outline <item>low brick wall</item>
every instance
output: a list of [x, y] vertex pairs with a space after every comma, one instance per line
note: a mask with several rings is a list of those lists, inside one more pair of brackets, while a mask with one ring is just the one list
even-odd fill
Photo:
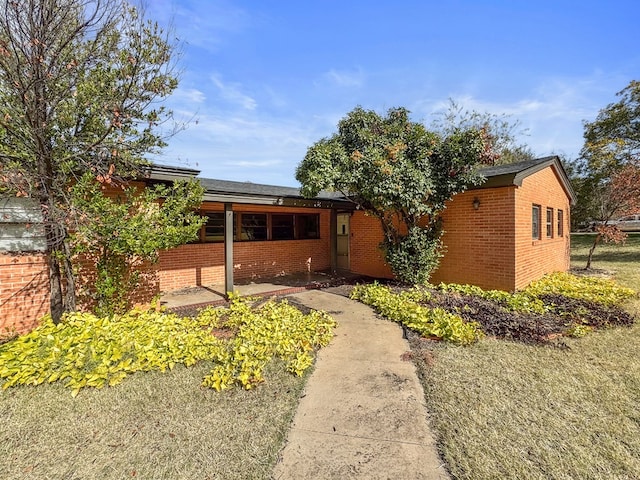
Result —
[[26, 333], [37, 326], [41, 317], [49, 311], [49, 282], [46, 258], [43, 254], [0, 254], [0, 335], [13, 332]]

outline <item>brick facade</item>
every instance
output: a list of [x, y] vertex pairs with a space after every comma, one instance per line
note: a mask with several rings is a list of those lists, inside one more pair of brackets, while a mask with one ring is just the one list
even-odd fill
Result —
[[[570, 261], [570, 196], [563, 186], [554, 167], [549, 166], [524, 178], [521, 185], [474, 189], [457, 195], [448, 204], [443, 216], [445, 254], [431, 279], [432, 283], [469, 283], [488, 289], [497, 289], [511, 291], [522, 288], [547, 273], [568, 270]], [[381, 278], [393, 278], [377, 246], [382, 239], [382, 231], [377, 219], [366, 216], [361, 212], [356, 212], [352, 217], [352, 254], [351, 263], [353, 272]], [[532, 207], [535, 203], [541, 210], [541, 238], [537, 240], [532, 239]], [[547, 237], [545, 229], [545, 216], [547, 207], [553, 209], [552, 235]], [[557, 219], [558, 209], [563, 211], [563, 234], [558, 236]], [[475, 199], [480, 200], [479, 208], [475, 209], [473, 204]]]
[[[233, 243], [233, 257], [234, 279], [240, 280], [265, 278], [288, 274], [310, 271], [314, 272], [330, 269], [331, 263], [330, 210], [321, 209], [244, 205], [232, 205], [233, 211], [239, 213], [276, 213], [281, 214], [300, 213], [304, 214], [313, 213], [319, 214], [320, 238], [303, 240], [237, 241]], [[193, 286], [220, 284], [224, 284], [224, 243], [196, 243], [161, 252], [158, 266], [160, 290], [167, 291]], [[203, 212], [221, 212], [224, 205], [217, 203], [205, 203], [202, 208]]]
[[[516, 190], [516, 213], [517, 221], [515, 227], [516, 244], [515, 249], [516, 262], [515, 269], [516, 280], [514, 288], [522, 288], [532, 281], [539, 278], [545, 274], [557, 271], [566, 271], [570, 265], [570, 200], [558, 181], [557, 174], [553, 169], [547, 168], [525, 179], [522, 186]], [[532, 209], [533, 204], [541, 205], [541, 240], [532, 240], [531, 224]], [[547, 238], [545, 230], [545, 214], [547, 208], [553, 208], [552, 236]], [[563, 231], [561, 237], [557, 231], [557, 210], [563, 210]]]
[[39, 319], [49, 311], [49, 285], [46, 259], [44, 255], [38, 254], [0, 254], [0, 338], [7, 333], [25, 333], [37, 326]]
[[390, 268], [384, 259], [379, 247], [384, 238], [380, 222], [377, 218], [366, 214], [361, 210], [357, 210], [351, 215], [350, 222], [350, 230], [351, 234], [350, 243], [350, 264], [352, 272], [376, 278], [394, 278]]
[[[432, 278], [433, 282], [471, 283], [486, 289], [516, 290], [550, 272], [568, 270], [569, 264], [571, 191], [559, 161], [540, 159], [525, 164], [524, 174], [513, 181], [488, 188], [482, 187], [459, 194], [448, 204], [443, 216], [445, 254]], [[236, 213], [319, 214], [319, 238], [299, 240], [239, 241], [233, 243], [233, 266], [235, 280], [258, 279], [309, 271], [322, 271], [331, 268], [332, 245], [335, 241], [331, 236], [331, 209], [325, 208], [238, 203], [231, 206]], [[0, 334], [9, 328], [21, 333], [32, 329], [49, 308], [47, 264], [43, 254], [0, 254]], [[167, 291], [193, 286], [224, 284], [224, 243], [207, 243], [194, 243], [161, 252], [158, 264], [144, 267], [146, 283], [135, 300], [141, 303], [148, 301], [160, 291]], [[378, 247], [383, 238], [379, 220], [358, 210], [350, 214], [349, 243], [350, 271], [373, 277], [389, 278], [393, 276]], [[532, 205], [540, 207], [540, 239], [532, 238]], [[222, 212], [224, 204], [220, 202], [204, 202], [202, 212]], [[550, 209], [552, 221], [548, 236], [546, 228], [546, 209]], [[558, 211], [562, 211], [562, 232], [558, 231]], [[478, 209], [474, 207], [474, 199], [479, 201]]]

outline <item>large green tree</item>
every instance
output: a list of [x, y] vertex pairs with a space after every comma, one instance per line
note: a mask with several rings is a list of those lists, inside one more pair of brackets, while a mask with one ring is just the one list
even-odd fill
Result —
[[[593, 219], [604, 221], [602, 201], [606, 196], [603, 192], [610, 183], [613, 176], [620, 170], [628, 165], [640, 166], [640, 82], [633, 80], [621, 91], [617, 93], [619, 100], [608, 105], [599, 112], [595, 120], [584, 124], [584, 144], [579, 157], [571, 164], [572, 178], [577, 195], [577, 205], [572, 215], [579, 224]], [[618, 215], [619, 211], [611, 214]]]
[[[104, 176], [110, 169], [123, 176], [135, 175], [145, 163], [143, 155], [156, 151], [164, 145], [162, 125], [171, 115], [159, 102], [177, 87], [173, 61], [176, 46], [170, 37], [155, 23], [145, 20], [141, 13], [124, 0], [0, 0], [0, 174], [5, 194], [32, 196], [39, 201], [44, 222], [49, 270], [52, 316], [57, 322], [64, 311], [75, 307], [75, 294], [68, 240], [69, 186], [86, 172]], [[62, 275], [66, 275], [67, 294], [63, 296]]]
[[449, 99], [448, 105], [446, 110], [438, 114], [431, 124], [431, 128], [443, 136], [447, 136], [461, 130], [478, 130], [483, 131], [486, 138], [492, 145], [492, 157], [484, 160], [494, 165], [506, 164], [533, 159], [535, 155], [526, 143], [521, 142], [520, 138], [528, 132], [523, 129], [519, 120], [514, 120], [507, 114], [495, 114], [466, 109], [453, 99]]
[[445, 136], [427, 129], [421, 124], [410, 120], [408, 111], [403, 108], [392, 108], [383, 117], [373, 111], [357, 107], [338, 123], [338, 133], [314, 143], [297, 169], [296, 177], [302, 185], [302, 194], [315, 197], [321, 190], [339, 191], [369, 214], [379, 219], [384, 233], [383, 249], [386, 259], [396, 276], [407, 283], [424, 283], [439, 262], [441, 230], [439, 219], [447, 201], [455, 194], [480, 181], [476, 166], [493, 158], [485, 132], [477, 129], [456, 129]]
[[610, 220], [636, 212], [640, 209], [640, 82], [633, 80], [621, 91], [617, 93], [619, 100], [601, 109], [595, 120], [584, 124], [584, 145], [580, 156], [572, 165], [572, 179], [577, 195], [577, 205], [573, 212], [576, 222], [583, 222], [597, 220], [597, 233], [587, 259], [587, 268], [590, 268], [593, 252], [601, 241], [621, 242], [625, 237]]

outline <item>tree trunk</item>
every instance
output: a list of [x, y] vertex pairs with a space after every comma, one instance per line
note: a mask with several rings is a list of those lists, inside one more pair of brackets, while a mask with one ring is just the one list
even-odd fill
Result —
[[72, 296], [71, 304], [65, 301], [62, 278], [61, 261], [67, 278], [72, 274], [70, 267], [70, 259], [68, 249], [66, 245], [66, 230], [59, 222], [55, 213], [55, 204], [53, 198], [45, 193], [43, 193], [40, 198], [41, 208], [43, 219], [46, 243], [46, 252], [49, 270], [50, 298], [50, 313], [55, 324], [60, 322], [63, 313], [68, 310], [72, 305], [75, 309], [75, 285], [73, 279], [67, 286], [67, 300]]
[[49, 271], [50, 295], [50, 313], [55, 324], [59, 323], [64, 312], [65, 308], [62, 287], [59, 255], [60, 251], [56, 247], [57, 231], [50, 223], [45, 221], [45, 227], [47, 246], [47, 252]]
[[76, 300], [75, 277], [73, 272], [73, 268], [71, 260], [72, 256], [71, 250], [68, 242], [66, 228], [65, 231], [65, 239], [63, 245], [64, 250], [63, 265], [65, 276], [65, 295], [64, 299], [65, 303], [66, 311], [76, 311]]
[[601, 239], [601, 234], [597, 233], [593, 243], [589, 251], [586, 265], [585, 270], [587, 270], [591, 269], [591, 267], [592, 257], [595, 250]]

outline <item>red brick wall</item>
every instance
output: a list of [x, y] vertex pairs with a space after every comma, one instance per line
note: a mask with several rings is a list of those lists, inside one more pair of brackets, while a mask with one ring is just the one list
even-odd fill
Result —
[[8, 332], [26, 333], [37, 326], [40, 318], [49, 311], [49, 285], [46, 260], [43, 254], [0, 254], [0, 336]]
[[[570, 264], [570, 203], [569, 198], [558, 180], [554, 169], [550, 167], [524, 179], [522, 186], [516, 190], [516, 207], [518, 220], [516, 224], [516, 280], [514, 288], [522, 288], [532, 281], [539, 278], [545, 274], [557, 271], [566, 271]], [[537, 204], [541, 206], [541, 240], [532, 240], [531, 217], [532, 204]], [[546, 207], [550, 207], [554, 209], [553, 238], [547, 238], [545, 229]], [[563, 209], [564, 223], [563, 236], [558, 236], [556, 231], [557, 215], [557, 209]]]
[[[432, 283], [469, 283], [488, 289], [513, 290], [515, 283], [515, 242], [513, 234], [515, 222], [515, 209], [514, 204], [515, 186], [478, 190], [472, 190], [457, 195], [448, 204], [443, 216], [445, 254], [431, 279]], [[478, 210], [474, 209], [473, 202], [476, 198], [481, 202]]]
[[[269, 213], [318, 213], [320, 217], [320, 238], [307, 240], [288, 240], [252, 242], [234, 242], [233, 249], [234, 278], [239, 280], [244, 279], [258, 279], [299, 272], [328, 270], [331, 266], [330, 261], [330, 210], [266, 206], [233, 205], [234, 212]], [[167, 291], [191, 286], [219, 284], [224, 283], [224, 243], [199, 243], [186, 245], [173, 249], [161, 252], [159, 266], [160, 290]], [[222, 211], [222, 204], [204, 203], [203, 210]]]
[[[475, 190], [471, 190], [455, 196], [448, 204], [443, 216], [445, 254], [431, 279], [432, 283], [470, 283], [486, 289], [498, 289], [510, 291], [521, 288], [547, 273], [567, 270], [569, 266], [569, 249], [570, 201], [553, 168], [549, 167], [525, 178], [521, 187], [514, 186]], [[377, 246], [382, 239], [382, 232], [377, 219], [368, 217], [358, 210], [351, 218], [351, 271], [376, 277], [388, 278], [393, 277]], [[533, 203], [541, 205], [541, 216], [542, 240], [533, 240], [531, 234], [531, 208]], [[554, 209], [554, 238], [545, 238], [545, 214], [547, 206]], [[563, 209], [564, 236], [560, 237], [556, 233], [557, 209]], [[475, 210], [472, 203], [476, 197], [480, 202], [479, 210]]]
[[367, 215], [362, 210], [356, 210], [350, 218], [350, 230], [351, 234], [350, 243], [350, 261], [351, 271], [358, 274], [370, 276], [376, 278], [394, 278], [391, 270], [384, 260], [383, 255], [379, 247], [384, 238], [380, 222], [377, 218]]

